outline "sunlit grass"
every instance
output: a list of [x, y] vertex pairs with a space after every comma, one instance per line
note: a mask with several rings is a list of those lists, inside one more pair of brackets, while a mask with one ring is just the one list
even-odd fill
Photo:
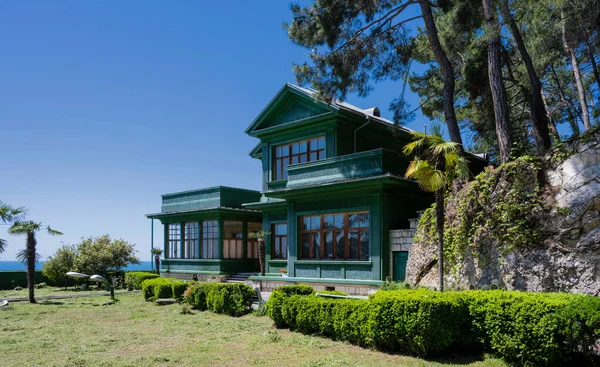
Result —
[[144, 302], [141, 294], [119, 295], [117, 303], [111, 303], [108, 297], [96, 297], [43, 301], [38, 304], [12, 303], [12, 310], [0, 311], [0, 353], [3, 365], [10, 366], [245, 366], [430, 366], [438, 365], [505, 366], [501, 361], [489, 359], [479, 361], [467, 359], [436, 362], [398, 355], [392, 355], [314, 336], [308, 336], [272, 327], [272, 322], [269, 318], [252, 315], [237, 318], [205, 312], [195, 312], [191, 315], [181, 314], [181, 305], [159, 306]]

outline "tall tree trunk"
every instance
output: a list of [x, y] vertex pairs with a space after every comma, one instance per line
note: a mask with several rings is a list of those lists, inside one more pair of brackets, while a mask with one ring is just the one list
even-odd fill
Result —
[[438, 34], [429, 0], [419, 0], [419, 2], [423, 17], [426, 31], [430, 45], [436, 59], [439, 64], [443, 74], [444, 83], [443, 90], [443, 107], [445, 119], [450, 137], [453, 142], [460, 144], [460, 153], [462, 154], [463, 150], [462, 139], [455, 112], [454, 106], [455, 78], [453, 67], [446, 55], [441, 45]]
[[550, 123], [551, 130], [557, 142], [561, 142], [559, 131], [558, 133], [557, 127], [555, 121], [552, 117], [548, 106], [547, 103], [544, 92], [542, 91], [541, 95], [546, 115]]
[[599, 89], [600, 89], [600, 72], [599, 72], [595, 58], [595, 49], [589, 40], [587, 40], [586, 43], [587, 48], [592, 67], [595, 79]]
[[532, 86], [529, 97], [530, 103], [530, 115], [534, 140], [538, 154], [543, 155], [551, 146], [551, 141], [548, 128], [549, 124], [549, 120], [547, 117], [543, 103], [542, 88], [542, 84], [538, 76], [530, 56], [527, 50], [519, 28], [510, 12], [508, 0], [502, 0], [500, 8], [505, 21], [508, 24], [520, 54], [525, 64], [528, 74], [530, 82]]
[[438, 256], [439, 288], [440, 292], [443, 292], [444, 288], [444, 259], [443, 255], [444, 253], [443, 248], [444, 238], [444, 221], [445, 217], [444, 210], [444, 189], [440, 189], [435, 192], [436, 208], [436, 228], [438, 240]]
[[34, 232], [27, 232], [26, 256], [27, 268], [28, 292], [29, 303], [37, 303], [34, 296], [35, 276], [36, 248], [36, 241]]
[[[580, 134], [579, 126], [575, 115], [571, 109], [572, 104], [567, 101], [562, 85], [553, 64], [551, 67], [554, 78], [558, 88], [559, 96], [561, 100], [561, 103], [566, 110], [569, 117], [569, 122], [574, 136]], [[573, 104], [573, 107], [577, 113], [577, 110]]]
[[581, 78], [581, 74], [574, 50], [570, 45], [567, 38], [565, 21], [564, 12], [561, 12], [561, 18], [562, 16], [561, 25], [563, 47], [565, 52], [570, 59], [571, 64], [577, 88], [580, 103], [581, 107], [582, 117], [584, 128], [585, 132], [586, 131], [592, 128], [591, 127], [586, 99], [585, 92]]
[[263, 276], [265, 276], [265, 267], [266, 269], [265, 258], [266, 254], [265, 247], [265, 243], [264, 239], [257, 239], [258, 244], [258, 248], [259, 262], [261, 274]]
[[482, 0], [488, 31], [488, 71], [495, 115], [496, 131], [500, 153], [500, 158], [503, 163], [509, 161], [512, 144], [509, 117], [509, 111], [504, 84], [502, 80], [500, 30], [497, 20], [495, 19], [496, 11], [492, 4], [492, 0]]

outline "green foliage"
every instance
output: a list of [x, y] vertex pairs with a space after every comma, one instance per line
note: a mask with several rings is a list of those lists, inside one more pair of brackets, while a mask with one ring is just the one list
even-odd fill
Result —
[[56, 252], [54, 256], [50, 257], [43, 265], [42, 274], [57, 285], [65, 285], [69, 283], [69, 279], [66, 275], [66, 273], [74, 269], [74, 263], [77, 252], [76, 246], [70, 245], [62, 245]]
[[186, 282], [172, 278], [156, 278], [152, 279], [148, 279], [142, 282], [142, 292], [146, 301], [155, 300], [161, 298], [172, 298], [176, 299], [181, 297], [184, 293], [188, 285]]
[[225, 314], [236, 317], [244, 315], [250, 311], [251, 299], [255, 293], [253, 288], [245, 284], [213, 283], [198, 283], [193, 285], [185, 291], [184, 297], [185, 301], [195, 309], [203, 311], [208, 310], [217, 313]]
[[[8, 224], [17, 221], [21, 220], [25, 217], [27, 213], [27, 209], [23, 207], [14, 207], [4, 202], [0, 201], [0, 223], [4, 224]], [[6, 240], [0, 238], [0, 253], [4, 252], [6, 244], [7, 244]]]
[[401, 282], [395, 282], [390, 280], [386, 280], [380, 288], [380, 290], [384, 291], [397, 290], [410, 289], [411, 287], [409, 283]]
[[150, 279], [154, 279], [160, 277], [160, 275], [154, 273], [146, 272], [127, 272], [125, 275], [125, 284], [128, 289], [133, 289], [138, 290], [142, 289], [142, 284], [145, 280]]
[[[448, 272], [456, 271], [462, 262], [464, 255], [468, 250], [478, 257], [482, 266], [490, 262], [488, 250], [490, 240], [496, 242], [503, 256], [516, 247], [534, 247], [540, 245], [543, 235], [543, 230], [539, 223], [542, 214], [551, 210], [544, 202], [538, 175], [541, 169], [541, 163], [534, 157], [524, 156], [495, 169], [488, 169], [478, 175], [461, 190], [446, 197], [446, 201], [451, 201], [444, 229], [444, 258]], [[436, 244], [435, 205], [425, 211], [420, 219], [415, 242]]]
[[187, 289], [189, 285], [187, 282], [182, 281], [180, 282], [172, 282], [171, 286], [173, 298], [178, 299], [182, 298], [184, 293]]
[[314, 289], [312, 287], [305, 285], [293, 285], [289, 286], [284, 286], [276, 288], [271, 294], [267, 303], [267, 312], [268, 316], [272, 319], [277, 327], [283, 327], [287, 326], [283, 319], [281, 308], [281, 301], [292, 295], [311, 295], [315, 293]]
[[470, 291], [441, 293], [427, 290], [386, 291], [377, 293], [368, 300], [331, 299], [298, 294], [289, 290], [281, 291], [277, 288], [267, 303], [268, 313], [278, 327], [286, 327], [308, 334], [317, 334], [365, 346], [371, 346], [391, 351], [399, 351], [422, 356], [439, 354], [450, 350], [457, 351], [468, 349], [472, 352], [492, 352], [510, 362], [540, 365], [562, 363], [582, 352], [590, 354], [600, 334], [600, 300], [595, 297], [581, 295], [528, 293], [500, 291]]
[[78, 245], [78, 254], [75, 260], [75, 266], [77, 271], [88, 274], [98, 274], [106, 277], [112, 271], [117, 271], [129, 264], [139, 264], [140, 260], [135, 255], [135, 245], [129, 243], [121, 239], [113, 239], [107, 234], [99, 237], [91, 237], [83, 240]]

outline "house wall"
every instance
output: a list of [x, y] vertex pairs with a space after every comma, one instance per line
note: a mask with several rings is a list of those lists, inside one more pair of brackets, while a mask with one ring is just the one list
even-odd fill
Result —
[[[179, 254], [183, 254], [183, 250], [185, 235], [185, 222], [201, 222], [205, 220], [217, 220], [219, 224], [218, 241], [218, 254], [216, 259], [186, 259], [180, 258], [170, 259], [166, 258], [162, 260], [161, 267], [161, 272], [168, 272], [186, 274], [208, 274], [212, 275], [225, 274], [231, 274], [241, 272], [250, 272], [257, 271], [256, 260], [245, 258], [247, 254], [248, 226], [248, 222], [262, 223], [262, 217], [261, 213], [240, 212], [239, 214], [215, 210], [217, 211], [199, 212], [161, 218], [160, 219], [163, 226], [163, 250], [166, 255], [166, 246], [168, 239], [168, 229], [167, 224], [174, 223], [181, 225], [181, 232]], [[224, 220], [243, 221], [243, 233], [242, 238], [244, 258], [236, 259], [223, 259], [223, 236]], [[200, 231], [200, 243], [202, 240], [202, 235]], [[200, 255], [200, 250], [196, 252]]]
[[[383, 270], [383, 265], [381, 242], [387, 242], [387, 236], [382, 236], [385, 227], [382, 215], [382, 202], [383, 196], [379, 193], [367, 193], [367, 195], [341, 197], [329, 199], [314, 200], [306, 200], [294, 202], [288, 202], [284, 211], [269, 212], [268, 210], [263, 211], [263, 228], [270, 230], [271, 224], [286, 221], [288, 226], [288, 260], [272, 260], [272, 239], [270, 235], [266, 242], [267, 262], [268, 266], [267, 271], [271, 276], [279, 276], [279, 269], [287, 268], [289, 277], [306, 278], [348, 279], [361, 280], [382, 280]], [[304, 260], [298, 258], [298, 251], [299, 233], [298, 226], [300, 217], [306, 215], [354, 212], [358, 211], [369, 211], [370, 229], [370, 257], [369, 261], [349, 260]], [[383, 254], [386, 259], [387, 254]]]

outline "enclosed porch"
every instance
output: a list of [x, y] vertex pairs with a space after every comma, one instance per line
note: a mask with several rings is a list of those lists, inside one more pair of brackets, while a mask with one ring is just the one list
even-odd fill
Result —
[[200, 279], [221, 278], [234, 273], [257, 272], [259, 268], [257, 240], [250, 238], [249, 233], [259, 231], [262, 227], [262, 216], [260, 211], [242, 208], [241, 203], [261, 195], [254, 191], [222, 187], [211, 188], [163, 195], [161, 212], [147, 215], [150, 220], [158, 219], [163, 226], [164, 240], [162, 247], [163, 257], [160, 271], [165, 276], [190, 279], [195, 273]]

